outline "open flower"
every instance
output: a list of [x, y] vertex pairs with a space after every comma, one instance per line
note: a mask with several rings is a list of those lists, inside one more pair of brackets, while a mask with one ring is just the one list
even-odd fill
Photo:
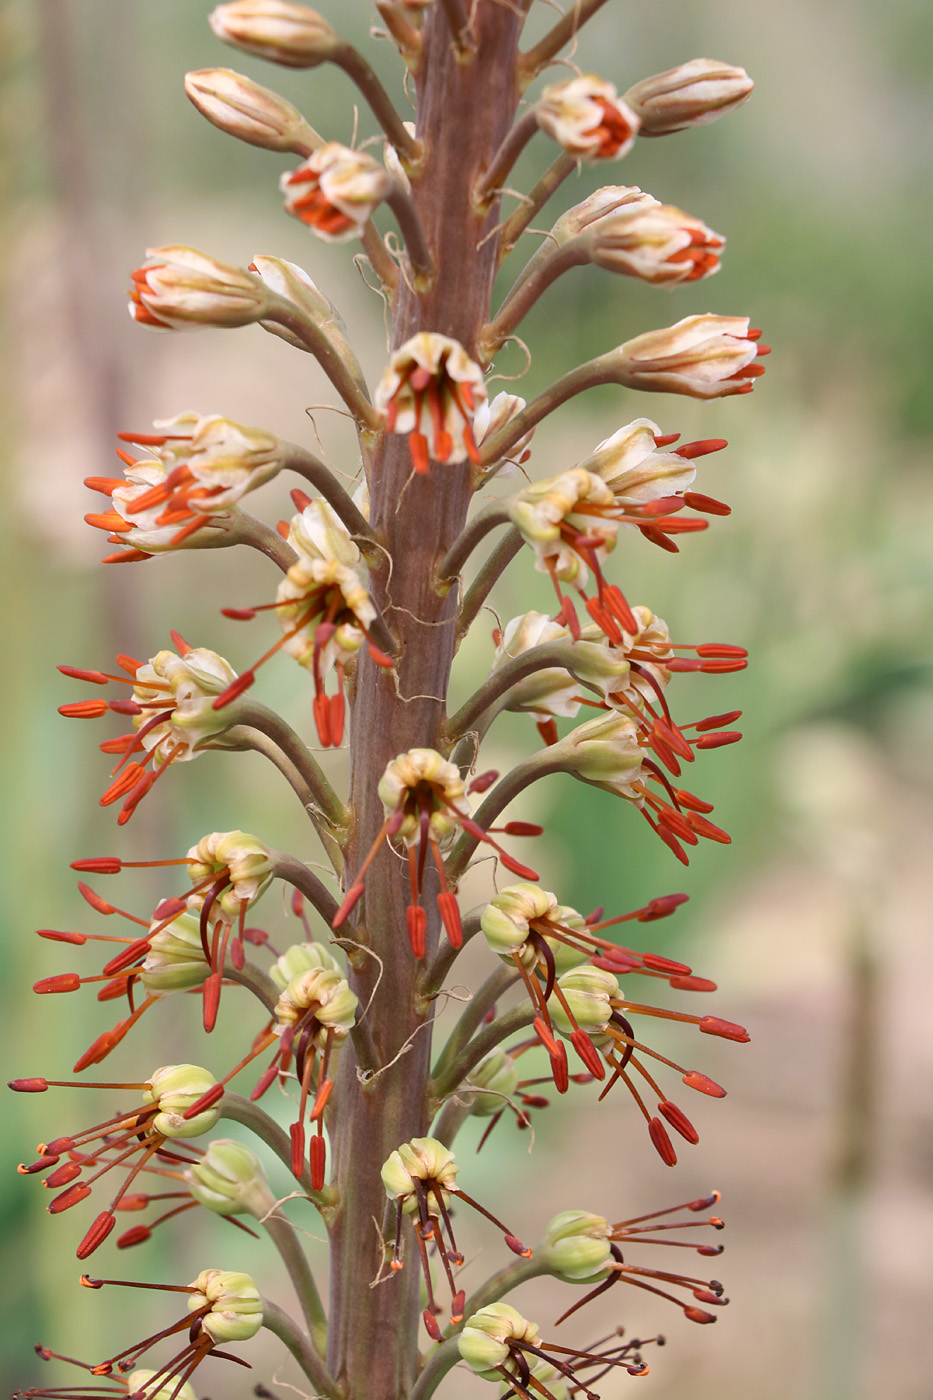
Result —
[[325, 242], [343, 242], [359, 236], [374, 211], [392, 191], [392, 180], [383, 166], [363, 152], [355, 151], [336, 142], [328, 142], [314, 151], [302, 165], [281, 177], [280, 187], [285, 196], [285, 210], [306, 224]]
[[[501, 391], [492, 401], [485, 399], [479, 405], [473, 419], [473, 436], [478, 449], [485, 440], [502, 429], [508, 422], [526, 407], [526, 400], [520, 396]], [[520, 467], [531, 457], [530, 444], [536, 429], [532, 428], [510, 447], [508, 458], [487, 465], [483, 471], [484, 480], [493, 475], [504, 477], [518, 474]]]
[[220, 1114], [213, 1101], [201, 1110], [199, 1101], [218, 1086], [212, 1074], [196, 1065], [166, 1065], [154, 1071], [147, 1082], [99, 1085], [82, 1082], [50, 1081], [38, 1078], [12, 1081], [10, 1087], [21, 1092], [44, 1092], [51, 1087], [126, 1089], [142, 1090], [144, 1107], [117, 1114], [82, 1131], [57, 1138], [40, 1145], [38, 1160], [19, 1169], [26, 1174], [50, 1171], [43, 1184], [52, 1191], [64, 1187], [47, 1208], [55, 1215], [90, 1197], [92, 1186], [114, 1167], [124, 1167], [137, 1157], [107, 1208], [97, 1216], [78, 1246], [77, 1257], [83, 1259], [95, 1251], [115, 1226], [115, 1212], [138, 1175], [169, 1141], [196, 1137], [214, 1127]]
[[[484, 1306], [467, 1319], [458, 1337], [460, 1355], [470, 1368], [486, 1380], [506, 1383], [504, 1394], [525, 1397], [532, 1394], [544, 1396], [548, 1400], [562, 1400], [565, 1396], [580, 1393], [588, 1400], [599, 1400], [599, 1396], [580, 1377], [580, 1372], [593, 1368], [600, 1375], [618, 1366], [635, 1375], [645, 1375], [648, 1369], [637, 1350], [644, 1343], [632, 1342], [621, 1346], [614, 1337], [611, 1349], [596, 1343], [593, 1350], [578, 1351], [558, 1344], [542, 1342], [537, 1324], [527, 1319], [509, 1304], [500, 1302]], [[553, 1388], [550, 1383], [555, 1375], [557, 1379]]]
[[546, 87], [533, 108], [539, 127], [571, 154], [586, 160], [622, 158], [630, 150], [639, 126], [639, 116], [619, 97], [615, 85], [589, 73]]
[[768, 353], [769, 347], [757, 343], [760, 332], [750, 330], [748, 318], [703, 314], [684, 318], [671, 327], [641, 335], [619, 347], [617, 354], [622, 365], [620, 381], [633, 388], [680, 393], [703, 400], [752, 391], [754, 378], [764, 374], [766, 368], [755, 360]]
[[[406, 849], [411, 882], [412, 901], [407, 910], [407, 928], [414, 957], [424, 957], [427, 921], [421, 902], [426, 858], [430, 850], [441, 887], [436, 904], [451, 944], [458, 948], [462, 943], [462, 927], [455, 893], [449, 887], [442, 852], [460, 829], [494, 848], [507, 869], [532, 880], [538, 877], [503, 851], [489, 833], [472, 820], [463, 780], [457, 766], [432, 749], [414, 749], [397, 756], [388, 765], [377, 787], [386, 818], [332, 922], [335, 929], [344, 921], [365, 891], [364, 876], [385, 841], [399, 840]], [[527, 828], [536, 834], [541, 828]]]
[[408, 436], [414, 469], [421, 474], [426, 473], [431, 459], [443, 463], [459, 463], [468, 458], [477, 464], [478, 455], [472, 429], [474, 415], [486, 396], [483, 372], [458, 342], [446, 336], [425, 331], [419, 333], [394, 352], [375, 392], [374, 405], [385, 417], [389, 431]]
[[133, 286], [129, 308], [132, 319], [156, 329], [195, 330], [208, 326], [225, 327], [244, 326], [261, 320], [269, 308], [269, 298], [261, 279], [248, 271], [219, 261], [194, 249], [179, 244], [146, 249], [147, 262], [131, 274]]
[[457, 1247], [448, 1210], [451, 1196], [477, 1210], [502, 1231], [508, 1247], [522, 1258], [530, 1258], [532, 1253], [500, 1221], [463, 1191], [455, 1179], [460, 1169], [451, 1151], [433, 1137], [411, 1139], [392, 1152], [382, 1167], [381, 1174], [388, 1199], [397, 1206], [395, 1244], [390, 1267], [396, 1271], [402, 1269], [401, 1242], [402, 1219], [406, 1215], [414, 1217], [414, 1232], [425, 1278], [428, 1303], [423, 1315], [426, 1328], [436, 1342], [442, 1339], [436, 1319], [441, 1310], [435, 1301], [426, 1244], [433, 1241], [442, 1261], [451, 1291], [451, 1322], [456, 1325], [462, 1318], [464, 1293], [456, 1287], [452, 1268], [463, 1264], [463, 1256]]

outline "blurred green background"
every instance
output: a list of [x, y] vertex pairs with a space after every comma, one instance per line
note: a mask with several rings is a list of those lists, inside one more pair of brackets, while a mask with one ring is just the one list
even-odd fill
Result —
[[[629, 809], [561, 778], [521, 809], [546, 821], [544, 882], [568, 902], [618, 912], [676, 888], [692, 897], [651, 943], [719, 981], [715, 1010], [751, 1027], [751, 1046], [704, 1045], [701, 1066], [730, 1087], [728, 1100], [696, 1109], [703, 1140], [671, 1174], [653, 1156], [626, 1103], [591, 1111], [591, 1096], [541, 1118], [536, 1153], [508, 1130], [469, 1169], [476, 1183], [512, 1180], [509, 1220], [521, 1235], [567, 1205], [630, 1215], [719, 1186], [730, 1243], [720, 1269], [733, 1305], [703, 1336], [664, 1307], [615, 1297], [607, 1321], [668, 1333], [647, 1385], [654, 1396], [923, 1400], [929, 1395], [929, 1261], [933, 1248], [929, 915], [933, 709], [929, 680], [933, 291], [928, 264], [933, 11], [920, 0], [783, 0], [783, 4], [658, 0], [644, 7], [611, 2], [582, 38], [575, 60], [626, 86], [701, 53], [744, 65], [758, 82], [750, 105], [713, 126], [637, 145], [625, 164], [585, 170], [554, 199], [550, 218], [606, 181], [639, 185], [730, 237], [716, 280], [669, 294], [584, 269], [562, 278], [522, 327], [534, 360], [518, 389], [529, 397], [579, 360], [696, 311], [748, 314], [776, 350], [753, 396], [710, 404], [605, 389], [560, 411], [535, 438], [531, 473], [545, 476], [570, 465], [621, 424], [643, 414], [685, 437], [727, 436], [730, 449], [702, 463], [698, 488], [732, 503], [734, 513], [671, 557], [626, 536], [610, 567], [632, 601], [648, 603], [683, 641], [730, 640], [750, 647], [754, 664], [739, 677], [678, 679], [674, 713], [745, 709], [743, 744], [702, 758], [694, 784], [735, 838], [732, 848], [701, 846], [685, 872]], [[119, 837], [96, 799], [106, 776], [97, 727], [57, 720], [55, 706], [79, 696], [55, 665], [105, 666], [117, 649], [146, 657], [168, 643], [169, 626], [245, 666], [267, 645], [267, 632], [220, 619], [218, 608], [264, 601], [272, 585], [262, 561], [196, 553], [135, 568], [99, 568], [100, 540], [81, 520], [95, 505], [81, 478], [113, 471], [113, 433], [192, 407], [264, 425], [316, 448], [351, 478], [358, 461], [344, 421], [323, 410], [329, 390], [312, 363], [257, 330], [175, 337], [148, 334], [128, 320], [122, 288], [148, 245], [187, 243], [239, 264], [267, 252], [301, 263], [343, 310], [368, 373], [377, 377], [385, 356], [381, 308], [342, 249], [326, 248], [280, 212], [276, 183], [286, 161], [223, 138], [187, 104], [180, 86], [186, 69], [230, 64], [285, 93], [330, 138], [353, 138], [353, 93], [338, 72], [287, 73], [232, 54], [209, 35], [202, 0], [13, 0], [0, 13], [4, 268], [2, 594], [4, 609], [3, 1008], [8, 1074], [63, 1074], [103, 1025], [92, 993], [36, 1000], [29, 983], [59, 970], [93, 971], [94, 956], [35, 939], [35, 926], [109, 931], [77, 900], [68, 861], [88, 854], [179, 855], [206, 830], [242, 827], [313, 860], [292, 799], [256, 756], [209, 755], [168, 780]], [[95, 1117], [91, 1099], [63, 1092], [5, 1103], [0, 1201], [5, 1239], [0, 1368], [6, 1386], [60, 1383], [31, 1354], [34, 1340], [90, 1358], [167, 1320], [134, 1296], [78, 1292], [74, 1217], [46, 1219], [39, 1184], [14, 1173], [37, 1142]], [[100, 1251], [99, 1272], [177, 1281], [206, 1266], [268, 1268], [268, 1257], [220, 1222], [203, 1222], [206, 1255], [184, 1227], [137, 1252]], [[164, 1005], [114, 1059], [114, 1073], [204, 1054], [186, 1006]], [[308, 686], [287, 660], [269, 668], [258, 693], [309, 732]], [[550, 604], [547, 584], [521, 556], [495, 603], [502, 616]], [[514, 716], [492, 735], [487, 766], [508, 764], [537, 741], [531, 722]], [[491, 659], [491, 616], [461, 653], [456, 693], [466, 695]], [[106, 893], [144, 915], [166, 884], [123, 876]], [[198, 1394], [249, 1395], [247, 1374], [205, 1366]], [[362, 43], [371, 9], [359, 0], [323, 10]], [[237, 1041], [232, 996], [208, 1059], [215, 1069]], [[385, 42], [369, 48], [404, 110], [395, 55]], [[281, 486], [269, 487], [255, 507], [273, 521], [290, 510]], [[540, 137], [515, 176], [525, 185], [551, 154]], [[548, 1294], [536, 1314], [545, 1325], [563, 1306]], [[455, 1375], [444, 1395], [473, 1394], [477, 1385]], [[524, 368], [518, 351], [495, 366], [508, 377]], [[295, 1210], [296, 1224], [319, 1235], [314, 1213]], [[596, 1176], [582, 1197], [576, 1183], [586, 1163]], [[272, 1384], [274, 1360], [253, 1376]], [[361, 107], [359, 137], [374, 131]]]

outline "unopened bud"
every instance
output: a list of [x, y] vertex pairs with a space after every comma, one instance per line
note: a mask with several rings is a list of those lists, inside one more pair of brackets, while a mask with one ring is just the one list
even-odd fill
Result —
[[263, 1322], [262, 1300], [253, 1279], [245, 1273], [215, 1270], [207, 1270], [201, 1272], [191, 1285], [195, 1291], [188, 1297], [188, 1312], [195, 1313], [210, 1303], [210, 1310], [201, 1318], [201, 1325], [213, 1341], [220, 1344], [251, 1339], [260, 1329]]
[[273, 963], [269, 970], [269, 977], [282, 992], [293, 979], [315, 969], [323, 969], [340, 974], [339, 962], [324, 945], [314, 942], [306, 942], [292, 946]]
[[712, 121], [746, 102], [751, 94], [754, 84], [744, 69], [716, 60], [698, 58], [667, 71], [642, 80], [627, 91], [624, 100], [641, 118], [641, 135], [659, 136]]
[[601, 1275], [610, 1258], [610, 1226], [606, 1218], [584, 1211], [570, 1210], [559, 1213], [549, 1222], [541, 1241], [540, 1254], [550, 1271], [571, 1282], [588, 1282]]
[[488, 1091], [470, 1093], [467, 1100], [470, 1113], [475, 1116], [488, 1117], [501, 1111], [508, 1097], [515, 1093], [519, 1078], [518, 1068], [514, 1060], [500, 1045], [491, 1052], [476, 1066], [463, 1086], [461, 1092], [478, 1088]]
[[218, 5], [209, 17], [209, 24], [215, 35], [223, 41], [242, 50], [285, 66], [296, 68], [311, 68], [332, 57], [340, 42], [336, 31], [320, 14], [306, 6], [284, 0], [234, 0], [230, 3]]
[[182, 1064], [160, 1067], [150, 1077], [150, 1088], [144, 1092], [144, 1102], [157, 1104], [160, 1109], [151, 1122], [156, 1131], [169, 1138], [184, 1138], [197, 1136], [212, 1129], [217, 1123], [220, 1112], [219, 1107], [210, 1107], [190, 1118], [184, 1118], [184, 1113], [218, 1082], [209, 1071], [194, 1065]]
[[233, 1140], [220, 1139], [211, 1142], [204, 1157], [185, 1172], [185, 1179], [193, 1196], [205, 1207], [221, 1215], [248, 1213], [261, 1220], [274, 1205], [274, 1198], [261, 1163], [247, 1147]]
[[534, 1347], [539, 1345], [540, 1336], [538, 1326], [527, 1319], [508, 1303], [495, 1303], [481, 1309], [467, 1319], [457, 1340], [461, 1358], [476, 1372], [487, 1379], [498, 1381], [502, 1378], [499, 1368], [510, 1359], [509, 1342], [525, 1342]]
[[247, 143], [270, 150], [305, 154], [317, 145], [316, 135], [296, 108], [279, 95], [231, 69], [214, 68], [189, 72], [185, 78], [185, 92], [192, 103], [213, 125]]

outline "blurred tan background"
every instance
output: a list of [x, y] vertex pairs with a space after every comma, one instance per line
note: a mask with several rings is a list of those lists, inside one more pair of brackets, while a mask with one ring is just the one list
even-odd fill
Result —
[[[554, 199], [547, 222], [603, 182], [636, 183], [730, 237], [716, 280], [668, 294], [588, 270], [566, 276], [524, 325], [534, 364], [519, 387], [528, 397], [580, 359], [698, 310], [750, 315], [776, 350], [753, 396], [708, 405], [606, 389], [560, 412], [535, 440], [531, 472], [544, 476], [570, 465], [621, 424], [643, 413], [689, 438], [724, 435], [731, 447], [703, 464], [699, 488], [731, 502], [734, 513], [671, 557], [627, 537], [610, 567], [632, 601], [649, 603], [684, 641], [731, 640], [750, 647], [754, 664], [741, 676], [682, 678], [673, 689], [676, 714], [744, 708], [744, 743], [704, 757], [696, 783], [734, 838], [733, 848], [702, 847], [685, 872], [630, 810], [563, 780], [538, 793], [545, 883], [569, 903], [619, 912], [676, 888], [692, 896], [653, 944], [720, 982], [714, 1010], [751, 1028], [749, 1047], [657, 1036], [729, 1086], [725, 1102], [688, 1103], [703, 1138], [671, 1173], [654, 1157], [629, 1105], [579, 1093], [568, 1112], [541, 1114], [535, 1155], [504, 1123], [475, 1165], [464, 1136], [470, 1181], [528, 1238], [553, 1211], [575, 1205], [621, 1218], [721, 1188], [729, 1249], [715, 1267], [733, 1301], [714, 1329], [695, 1329], [664, 1305], [616, 1294], [573, 1333], [580, 1343], [618, 1320], [642, 1336], [661, 1328], [670, 1341], [641, 1385], [656, 1399], [928, 1400], [933, 1240], [930, 984], [933, 699], [929, 683], [933, 287], [928, 264], [933, 11], [920, 0], [783, 0], [783, 4], [659, 0], [644, 6], [610, 3], [582, 41], [577, 61], [626, 86], [700, 53], [745, 65], [759, 84], [749, 106], [716, 125], [637, 146], [625, 164], [586, 170]], [[276, 180], [287, 162], [223, 138], [187, 104], [180, 85], [186, 69], [229, 64], [282, 91], [329, 137], [353, 138], [353, 94], [337, 72], [287, 73], [233, 54], [209, 35], [204, 0], [10, 0], [1, 12], [5, 330], [2, 367], [3, 835], [4, 1012], [7, 1074], [63, 1074], [103, 1025], [92, 992], [38, 1001], [27, 989], [39, 975], [93, 968], [94, 956], [36, 940], [35, 926], [92, 928], [67, 864], [82, 854], [179, 855], [206, 830], [241, 827], [314, 860], [289, 795], [256, 757], [210, 755], [166, 781], [120, 837], [97, 801], [106, 773], [97, 727], [59, 721], [55, 706], [80, 696], [55, 665], [106, 666], [116, 650], [153, 655], [174, 627], [244, 668], [267, 644], [267, 632], [220, 619], [219, 608], [264, 601], [272, 586], [264, 562], [214, 553], [101, 569], [101, 538], [81, 521], [95, 505], [81, 478], [113, 472], [113, 434], [192, 407], [256, 423], [320, 448], [350, 478], [358, 469], [351, 439], [337, 414], [305, 411], [329, 398], [313, 363], [258, 330], [160, 337], [130, 323], [122, 290], [147, 245], [187, 243], [239, 264], [267, 252], [301, 263], [343, 310], [369, 373], [378, 375], [385, 354], [381, 310], [343, 249], [326, 248], [280, 211]], [[77, 1290], [76, 1220], [45, 1218], [40, 1186], [14, 1173], [37, 1142], [95, 1117], [91, 1101], [63, 1092], [5, 1103], [1, 1186], [7, 1298], [0, 1313], [0, 1372], [6, 1385], [65, 1384], [31, 1355], [34, 1340], [90, 1359], [168, 1320], [135, 1297]], [[196, 1251], [184, 1227], [134, 1253], [100, 1250], [99, 1272], [178, 1282], [205, 1266], [254, 1268], [274, 1292], [267, 1254], [210, 1220]], [[165, 1004], [123, 1049], [113, 1073], [204, 1055], [215, 1068], [235, 1042], [236, 1009], [229, 1004], [209, 1053], [193, 1030], [192, 1007]], [[284, 660], [266, 674], [260, 692], [307, 734], [311, 703], [297, 669]], [[544, 581], [520, 558], [496, 603], [503, 615], [550, 603]], [[197, 1393], [237, 1400], [274, 1373], [271, 1361], [253, 1375], [206, 1365]], [[465, 696], [491, 658], [490, 617], [463, 651], [456, 687]], [[517, 716], [493, 736], [489, 764], [513, 762], [537, 737]], [[166, 886], [124, 876], [106, 890], [142, 915]], [[321, 6], [350, 36], [365, 39], [369, 5]], [[567, 1300], [532, 1289], [517, 1298], [546, 1327]], [[289, 509], [281, 486], [268, 487], [255, 505], [271, 521]], [[398, 67], [386, 43], [373, 58], [398, 94]], [[541, 137], [516, 177], [523, 181], [551, 155]], [[457, 1373], [442, 1393], [455, 1399], [484, 1388]], [[475, 1283], [499, 1258], [491, 1240], [468, 1276]], [[313, 1212], [295, 1211], [300, 1228], [320, 1234]], [[624, 1377], [601, 1388], [609, 1398], [636, 1384]], [[520, 374], [520, 354], [496, 368]]]

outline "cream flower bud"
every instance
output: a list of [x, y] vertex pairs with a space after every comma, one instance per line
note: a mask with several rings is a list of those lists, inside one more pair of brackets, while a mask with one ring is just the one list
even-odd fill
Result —
[[[259, 899], [273, 879], [274, 865], [270, 849], [255, 837], [236, 829], [230, 832], [214, 832], [205, 836], [187, 852], [189, 878], [197, 885], [214, 875], [219, 876], [226, 873], [230, 883], [216, 899], [213, 907], [232, 921], [238, 919], [243, 905], [250, 907]], [[205, 892], [190, 897], [189, 906], [200, 908], [205, 896]]]
[[165, 927], [159, 928], [163, 920], [153, 919], [150, 927], [160, 930], [150, 936], [148, 951], [143, 963], [140, 979], [147, 992], [154, 995], [162, 995], [181, 990], [192, 990], [202, 985], [210, 970], [204, 956], [198, 917], [188, 913], [182, 913]]
[[[479, 1062], [460, 1089], [466, 1101], [471, 1115], [483, 1117], [491, 1116], [501, 1111], [505, 1104], [505, 1099], [515, 1093], [519, 1079], [519, 1070], [516, 1061], [499, 1045]], [[488, 1092], [468, 1092], [478, 1088]]]
[[610, 1260], [611, 1226], [605, 1218], [591, 1213], [577, 1210], [559, 1212], [548, 1224], [540, 1245], [541, 1257], [553, 1273], [570, 1282], [593, 1282]]
[[554, 996], [549, 1004], [554, 1028], [568, 1039], [578, 1027], [587, 1033], [596, 1046], [610, 1041], [605, 1032], [613, 1011], [610, 998], [619, 996], [618, 982], [612, 973], [593, 966], [582, 966], [565, 973], [559, 977], [558, 984], [572, 1016], [572, 1022], [560, 1000]]
[[717, 60], [698, 58], [667, 71], [642, 80], [626, 92], [625, 100], [641, 119], [641, 135], [658, 136], [712, 121], [746, 102], [751, 94], [754, 84], [744, 69]]
[[274, 1206], [275, 1200], [261, 1162], [246, 1146], [234, 1140], [218, 1139], [209, 1143], [205, 1156], [185, 1171], [184, 1176], [191, 1193], [199, 1203], [216, 1213], [224, 1215], [246, 1213], [260, 1219]]
[[475, 412], [487, 396], [482, 369], [468, 354], [462, 345], [448, 336], [422, 330], [393, 353], [374, 394], [374, 405], [385, 417], [389, 431], [409, 436], [416, 470], [422, 473], [428, 469], [429, 458], [445, 463], [457, 463], [477, 456], [472, 424]]
[[245, 495], [275, 477], [283, 467], [284, 445], [274, 434], [263, 428], [246, 426], [218, 415], [211, 415], [199, 419], [190, 439], [184, 459], [189, 471], [203, 486], [210, 488], [211, 494], [200, 498], [197, 494], [189, 497], [188, 502], [193, 509], [215, 514], [230, 508]]
[[205, 648], [192, 648], [182, 657], [168, 650], [162, 651], [137, 670], [132, 698], [143, 706], [143, 714], [133, 717], [134, 728], [139, 730], [148, 723], [151, 713], [146, 707], [149, 702], [165, 703], [167, 690], [175, 702], [169, 718], [145, 732], [142, 739], [143, 748], [156, 753], [156, 763], [186, 761], [198, 756], [198, 745], [224, 729], [229, 723], [229, 714], [213, 709], [213, 700], [227, 689], [236, 678], [236, 673], [225, 659]]
[[327, 20], [309, 7], [286, 0], [232, 0], [232, 3], [218, 5], [209, 17], [209, 24], [214, 34], [224, 42], [250, 53], [285, 66], [296, 68], [311, 68], [330, 58], [339, 46], [339, 36]]
[[[491, 402], [487, 400], [481, 403], [474, 416], [473, 425], [474, 440], [478, 446], [505, 426], [509, 421], [526, 407], [526, 400], [520, 396], [502, 391]], [[530, 444], [536, 428], [532, 428], [510, 447], [508, 460], [501, 465], [490, 463], [485, 470], [487, 476], [495, 467], [497, 476], [506, 477], [518, 474], [519, 464], [527, 461], [530, 455]]]
[[618, 504], [635, 506], [689, 489], [696, 476], [696, 469], [691, 461], [677, 454], [657, 450], [655, 438], [662, 433], [657, 424], [645, 418], [639, 418], [621, 428], [597, 446], [593, 453], [577, 465], [602, 478], [610, 488]]
[[545, 87], [533, 109], [539, 126], [570, 153], [586, 160], [621, 158], [630, 150], [639, 127], [639, 116], [619, 96], [613, 84], [590, 73]]
[[612, 713], [600, 716], [575, 729], [551, 748], [551, 754], [565, 761], [565, 770], [587, 782], [639, 804], [644, 799], [634, 785], [639, 780], [642, 770], [642, 752], [638, 742], [638, 731], [633, 721], [618, 714]]
[[526, 1342], [532, 1346], [539, 1346], [540, 1334], [537, 1325], [524, 1317], [511, 1305], [501, 1302], [486, 1306], [467, 1318], [457, 1339], [461, 1357], [475, 1372], [492, 1381], [501, 1381], [501, 1374], [497, 1368], [510, 1361], [509, 1341]]
[[133, 288], [129, 308], [131, 317], [142, 324], [161, 329], [194, 330], [207, 326], [236, 327], [260, 321], [269, 308], [269, 298], [261, 280], [248, 271], [219, 261], [194, 249], [179, 244], [147, 249], [147, 263], [132, 273]]
[[304, 153], [318, 144], [315, 134], [299, 111], [279, 95], [242, 74], [226, 68], [212, 68], [189, 72], [185, 78], [185, 92], [189, 99], [207, 120], [223, 131], [247, 143], [274, 151]]
[[534, 884], [523, 882], [504, 888], [486, 905], [481, 916], [481, 927], [491, 951], [509, 960], [513, 951], [518, 951], [523, 961], [534, 962], [536, 955], [534, 948], [525, 946], [530, 930], [530, 921], [554, 915], [558, 907], [556, 896]]
[[621, 361], [620, 382], [633, 388], [674, 392], [702, 399], [710, 399], [748, 391], [752, 388], [750, 372], [763, 373], [763, 368], [754, 363], [759, 352], [754, 340], [749, 339], [749, 318], [722, 316], [709, 313], [687, 317], [665, 329], [649, 332], [623, 344], [616, 353]]
[[127, 1394], [134, 1395], [138, 1392], [146, 1393], [147, 1400], [198, 1400], [190, 1384], [185, 1382], [179, 1390], [176, 1379], [170, 1378], [155, 1391], [146, 1391], [147, 1384], [161, 1373], [150, 1369], [143, 1368], [132, 1371], [126, 1378]]
[[285, 211], [307, 224], [323, 241], [340, 242], [358, 237], [374, 211], [392, 192], [392, 180], [382, 165], [363, 152], [353, 150], [336, 142], [329, 142], [315, 150], [300, 167], [281, 176], [280, 188], [285, 196]]
[[602, 187], [570, 209], [556, 221], [551, 230], [551, 236], [558, 244], [563, 245], [586, 234], [599, 227], [603, 221], [613, 215], [632, 216], [645, 212], [659, 205], [660, 201], [636, 186], [630, 187], [609, 185]]
[[340, 973], [324, 967], [313, 967], [292, 979], [281, 993], [274, 1011], [276, 1022], [275, 1033], [280, 1035], [286, 1026], [295, 1025], [311, 1011], [318, 1028], [313, 1037], [314, 1044], [322, 1049], [330, 1033], [338, 1043], [346, 1038], [355, 1023], [358, 999]]
[[607, 270], [637, 277], [649, 283], [667, 285], [698, 280], [718, 271], [720, 252], [726, 240], [697, 219], [672, 206], [662, 204], [636, 187], [606, 187], [557, 223], [576, 228], [576, 243], [592, 263]]
[[[469, 815], [464, 786], [458, 767], [432, 749], [414, 749], [398, 756], [388, 764], [378, 786], [378, 795], [383, 804], [386, 816], [391, 817], [410, 794], [423, 785], [436, 792], [435, 807], [429, 819], [431, 837], [442, 844], [447, 843], [458, 828], [457, 813]], [[410, 845], [420, 840], [420, 814], [416, 811], [405, 811], [403, 821], [397, 833], [398, 838]]]
[[516, 495], [508, 504], [509, 516], [536, 555], [536, 569], [582, 588], [589, 577], [589, 571], [577, 552], [563, 539], [562, 526], [585, 536], [592, 542], [600, 559], [614, 548], [619, 522], [595, 514], [577, 512], [576, 507], [612, 507], [614, 503], [612, 492], [601, 478], [576, 466], [560, 475], [533, 484]]
[[191, 1064], [162, 1066], [149, 1077], [149, 1088], [143, 1093], [144, 1103], [157, 1103], [159, 1111], [151, 1121], [155, 1131], [168, 1138], [185, 1138], [194, 1137], [211, 1130], [217, 1123], [220, 1113], [219, 1105], [207, 1108], [190, 1119], [183, 1118], [184, 1113], [218, 1082], [209, 1071]]
[[[506, 708], [511, 711], [529, 712], [537, 719], [545, 720], [549, 717], [573, 717], [580, 711], [579, 685], [567, 670], [555, 667], [542, 669], [521, 681], [508, 692]], [[536, 647], [555, 641], [570, 641], [569, 630], [545, 614], [532, 611], [509, 621], [497, 647], [490, 674], [494, 674], [512, 659]]]
[[190, 1286], [195, 1290], [188, 1298], [188, 1313], [197, 1312], [207, 1304], [211, 1305], [210, 1310], [201, 1319], [201, 1327], [215, 1343], [220, 1344], [249, 1340], [261, 1329], [263, 1321], [262, 1300], [254, 1281], [248, 1274], [216, 1270], [205, 1270], [200, 1273]]
[[341, 970], [339, 962], [323, 945], [316, 942], [306, 942], [290, 946], [269, 968], [269, 975], [277, 987], [283, 992], [292, 980], [316, 969], [321, 969], [340, 974]]
[[428, 1191], [429, 1206], [436, 1195], [435, 1186], [440, 1189], [445, 1207], [448, 1200], [448, 1192], [455, 1188], [455, 1180], [459, 1167], [452, 1152], [436, 1139], [425, 1137], [403, 1143], [391, 1153], [381, 1168], [381, 1176], [388, 1199], [399, 1201], [407, 1214], [417, 1212], [415, 1181], [432, 1183]]

